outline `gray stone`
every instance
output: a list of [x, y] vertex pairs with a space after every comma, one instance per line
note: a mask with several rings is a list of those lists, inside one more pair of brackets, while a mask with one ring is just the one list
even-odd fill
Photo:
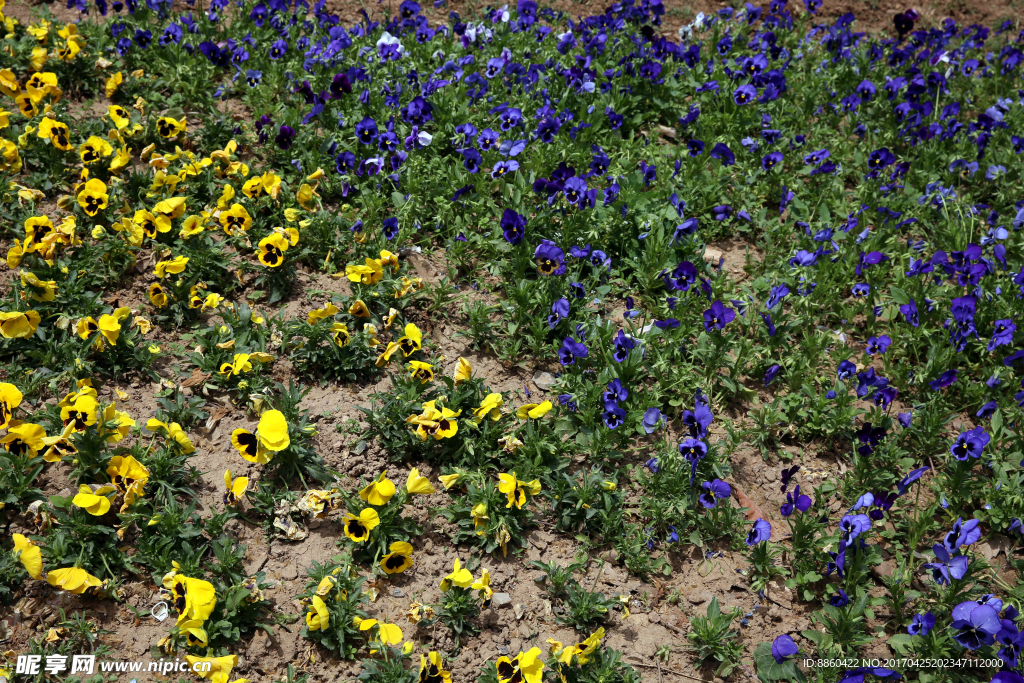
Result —
[[688, 602], [693, 605], [699, 605], [704, 603], [710, 601], [711, 597], [707, 591], [697, 591], [689, 594], [687, 597]]
[[493, 593], [491, 601], [491, 608], [496, 609], [511, 605], [512, 600], [510, 595], [507, 593]]
[[723, 256], [723, 252], [719, 249], [710, 246], [706, 246], [704, 256], [703, 254], [703, 259], [714, 266], [717, 266]]
[[551, 373], [539, 371], [533, 375], [533, 381], [536, 386], [543, 391], [548, 391], [554, 386], [557, 380]]

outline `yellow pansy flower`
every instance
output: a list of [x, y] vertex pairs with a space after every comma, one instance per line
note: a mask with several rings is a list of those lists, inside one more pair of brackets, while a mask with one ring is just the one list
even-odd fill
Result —
[[199, 215], [190, 215], [185, 220], [179, 234], [182, 239], [186, 239], [204, 232], [206, 225], [206, 217]]
[[60, 98], [62, 93], [58, 85], [58, 79], [56, 74], [52, 72], [37, 72], [32, 75], [26, 83], [25, 89], [29, 97], [35, 102], [40, 102], [45, 96], [50, 95], [55, 102]]
[[467, 569], [462, 567], [459, 559], [455, 558], [453, 566], [453, 572], [443, 578], [440, 584], [440, 588], [443, 592], [449, 590], [453, 585], [462, 588], [469, 588], [473, 582], [473, 577], [471, 572]]
[[124, 129], [130, 124], [130, 113], [125, 109], [119, 105], [109, 105], [107, 109], [108, 115], [111, 120], [119, 131]]
[[115, 487], [124, 494], [124, 505], [122, 512], [144, 495], [144, 488], [149, 479], [149, 470], [132, 456], [127, 456], [115, 456], [110, 460], [110, 464], [106, 471]]
[[307, 319], [308, 324], [313, 325], [317, 324], [321, 320], [332, 317], [338, 313], [339, 309], [332, 303], [327, 303], [323, 308], [315, 309], [309, 312]]
[[476, 409], [473, 412], [478, 422], [487, 417], [496, 422], [501, 416], [501, 408], [503, 404], [503, 399], [500, 393], [490, 393], [484, 399], [480, 406]]
[[228, 683], [231, 671], [238, 663], [238, 655], [229, 655], [218, 657], [201, 657], [190, 655], [184, 655], [189, 664], [189, 668], [201, 678], [207, 679], [214, 683]]
[[381, 559], [379, 565], [386, 574], [402, 573], [413, 565], [412, 555], [413, 553], [413, 546], [407, 542], [397, 541], [390, 544], [389, 549], [390, 552]]
[[187, 645], [190, 647], [206, 647], [208, 640], [208, 634], [202, 627], [203, 622], [197, 619], [193, 619], [184, 622], [178, 625], [179, 631], [186, 636]]
[[217, 602], [214, 586], [210, 582], [200, 579], [185, 576], [177, 572], [177, 563], [171, 572], [164, 576], [162, 583], [169, 593], [165, 597], [178, 613], [177, 625], [193, 620], [203, 622], [212, 614]]
[[386, 365], [394, 353], [398, 352], [400, 348], [398, 343], [394, 341], [390, 341], [384, 351], [379, 355], [376, 361], [376, 366], [379, 367]]
[[18, 173], [22, 167], [22, 160], [17, 145], [10, 141], [0, 138], [0, 172], [8, 172], [14, 174]]
[[406, 418], [406, 423], [417, 425], [416, 432], [421, 440], [425, 440], [431, 435], [437, 440], [454, 436], [458, 431], [458, 424], [454, 418], [461, 414], [461, 411], [456, 412], [444, 407], [437, 409], [433, 400], [423, 403], [420, 415], [413, 415]]
[[325, 603], [321, 597], [314, 595], [309, 606], [309, 612], [306, 613], [306, 623], [309, 631], [314, 631], [326, 628], [329, 624], [329, 612]]
[[68, 567], [49, 571], [47, 575], [47, 582], [51, 585], [62, 589], [74, 594], [82, 594], [89, 588], [103, 585], [103, 581], [85, 571], [85, 570], [78, 567]]
[[190, 454], [194, 452], [195, 448], [187, 434], [177, 422], [166, 423], [155, 418], [150, 418], [146, 424], [146, 429], [152, 432], [157, 432], [162, 434], [169, 439], [175, 442], [183, 454]]
[[39, 138], [45, 139], [49, 139], [53, 146], [61, 150], [66, 151], [71, 149], [70, 138], [70, 131], [67, 125], [48, 117], [44, 117], [41, 121], [39, 125], [37, 134]]
[[353, 282], [357, 282], [366, 285], [371, 285], [375, 284], [381, 280], [383, 276], [383, 270], [379, 261], [366, 257], [365, 260], [365, 265], [347, 265], [345, 273], [349, 280]]
[[29, 299], [41, 302], [49, 302], [53, 301], [57, 293], [58, 289], [56, 281], [45, 281], [41, 280], [33, 273], [26, 271], [20, 271], [20, 277], [21, 283], [27, 294]]
[[386, 471], [380, 474], [377, 478], [359, 492], [359, 496], [361, 500], [375, 506], [385, 505], [396, 493], [396, 488], [393, 482], [386, 478]]
[[339, 347], [344, 347], [350, 342], [351, 338], [347, 325], [340, 322], [334, 322], [331, 326], [331, 332], [334, 343]]
[[31, 578], [36, 579], [41, 578], [42, 572], [42, 560], [40, 548], [24, 535], [16, 533], [12, 535], [14, 546], [13, 554], [15, 558], [19, 560], [26, 570]]
[[516, 414], [519, 419], [528, 419], [526, 418], [538, 419], [544, 416], [551, 410], [553, 406], [551, 402], [547, 400], [539, 404], [525, 404], [518, 409]]
[[419, 494], [426, 495], [435, 493], [435, 489], [426, 477], [421, 476], [417, 468], [412, 468], [407, 478], [406, 487], [407, 492], [411, 494]]
[[46, 433], [43, 426], [33, 423], [23, 422], [19, 420], [14, 420], [10, 424], [7, 434], [0, 438], [0, 443], [7, 452], [33, 457], [46, 446]]
[[234, 355], [233, 361], [229, 363], [223, 363], [219, 369], [219, 373], [227, 377], [236, 376], [244, 372], [248, 372], [252, 370], [252, 366], [249, 359], [250, 355], [246, 353], [240, 353]]
[[472, 378], [472, 368], [470, 362], [463, 357], [458, 357], [458, 363], [454, 377], [455, 384], [457, 385], [469, 380]]
[[234, 505], [238, 503], [245, 494], [248, 489], [249, 477], [242, 477], [232, 478], [232, 474], [230, 470], [225, 470], [224, 477], [224, 482], [226, 491], [224, 495], [223, 501], [225, 505]]
[[416, 351], [422, 349], [422, 333], [415, 324], [409, 323], [404, 327], [404, 336], [399, 338], [398, 342], [403, 355], [407, 357]]
[[165, 116], [157, 119], [157, 131], [160, 136], [167, 139], [173, 138], [183, 133], [187, 130], [187, 121], [184, 117], [180, 120]]
[[232, 433], [231, 440], [232, 444], [244, 459], [254, 463], [267, 464], [273, 457], [273, 453], [283, 450], [290, 445], [290, 440], [287, 422], [282, 413], [276, 410], [268, 410], [262, 414], [255, 434], [244, 429], [237, 429]]
[[493, 590], [490, 586], [490, 573], [487, 569], [483, 569], [480, 578], [471, 585], [471, 589], [481, 591], [481, 594], [484, 599], [484, 606], [488, 606], [493, 595]]
[[105, 96], [109, 99], [113, 98], [114, 95], [123, 81], [123, 74], [119, 71], [106, 79], [105, 78], [104, 84]]
[[0, 311], [0, 334], [5, 338], [23, 338], [28, 337], [34, 334], [41, 320], [39, 313], [33, 310], [27, 311]]
[[435, 651], [431, 651], [427, 656], [420, 655], [421, 661], [419, 679], [419, 683], [451, 683], [451, 672], [443, 669], [443, 662], [441, 654]]
[[277, 410], [269, 410], [262, 413], [257, 429], [261, 445], [272, 451], [278, 452], [284, 450], [290, 445], [290, 441], [288, 424], [283, 414]]
[[370, 313], [365, 303], [360, 299], [355, 300], [348, 309], [348, 313], [357, 317], [370, 317]]
[[499, 481], [497, 488], [499, 492], [506, 494], [508, 501], [507, 508], [511, 508], [514, 504], [520, 510], [527, 500], [527, 492], [531, 495], [537, 495], [541, 489], [541, 485], [538, 479], [528, 482], [524, 482], [517, 479], [514, 471], [512, 472], [499, 474]]
[[252, 224], [252, 219], [245, 207], [240, 204], [235, 203], [226, 211], [221, 212], [218, 219], [224, 231], [229, 235], [233, 235], [239, 232], [244, 232], [248, 231]]
[[427, 383], [433, 379], [433, 373], [432, 366], [427, 363], [419, 361], [410, 361], [406, 366], [410, 372], [410, 376], [421, 381], [421, 383]]
[[13, 384], [5, 382], [0, 382], [0, 429], [7, 429], [10, 425], [14, 410], [19, 407], [24, 397], [22, 392]]
[[154, 207], [153, 212], [158, 215], [167, 217], [169, 219], [176, 219], [182, 217], [185, 213], [187, 201], [185, 197], [170, 197], [157, 203]]
[[158, 283], [153, 283], [148, 290], [148, 296], [152, 304], [157, 308], [162, 308], [168, 306], [169, 299], [162, 286]]
[[370, 532], [380, 524], [378, 512], [372, 508], [366, 508], [357, 516], [350, 513], [346, 513], [342, 520], [344, 534], [349, 537], [353, 542], [360, 543], [369, 539]]
[[79, 155], [84, 165], [88, 165], [99, 161], [103, 158], [109, 156], [113, 153], [113, 148], [106, 140], [94, 135], [88, 138], [79, 148]]
[[488, 510], [486, 502], [482, 502], [475, 505], [471, 510], [471, 515], [473, 519], [475, 532], [479, 535], [484, 535], [487, 522], [489, 519]]
[[168, 274], [179, 274], [184, 271], [190, 259], [184, 256], [179, 256], [172, 259], [158, 262], [154, 267], [154, 273], [158, 278], [162, 279]]
[[90, 217], [94, 217], [102, 210], [107, 208], [109, 196], [107, 193], [107, 187], [105, 183], [98, 179], [94, 178], [89, 180], [81, 191], [77, 196], [77, 202]]
[[223, 298], [220, 294], [214, 293], [208, 293], [203, 300], [201, 308], [201, 312], [204, 312], [208, 310], [214, 310], [223, 302]]
[[73, 497], [72, 502], [75, 506], [81, 508], [93, 516], [103, 516], [110, 510], [111, 504], [110, 500], [106, 495], [116, 491], [115, 487], [110, 485], [97, 485], [94, 487], [82, 483], [79, 487], [79, 492]]
[[412, 292], [422, 290], [424, 286], [423, 278], [410, 278], [403, 276], [400, 281], [399, 285], [396, 289], [395, 298], [401, 298]]
[[446, 475], [440, 475], [439, 479], [446, 490], [450, 489], [454, 486], [460, 483], [461, 479], [465, 477], [465, 473], [457, 469], [454, 473]]
[[257, 258], [264, 265], [268, 267], [275, 268], [281, 266], [284, 262], [284, 254], [290, 246], [288, 240], [281, 235], [275, 232], [260, 240], [258, 244]]

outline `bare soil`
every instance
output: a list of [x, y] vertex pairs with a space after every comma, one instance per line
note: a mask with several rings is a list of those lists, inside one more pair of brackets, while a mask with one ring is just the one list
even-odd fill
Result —
[[[744, 679], [752, 669], [751, 656], [756, 645], [787, 632], [800, 642], [799, 632], [812, 627], [807, 616], [816, 605], [798, 602], [792, 592], [778, 583], [762, 597], [749, 591], [743, 554], [728, 548], [676, 547], [663, 550], [672, 568], [671, 576], [642, 582], [614, 562], [591, 568], [586, 586], [593, 582], [605, 593], [630, 595], [629, 618], [609, 618], [606, 645], [621, 650], [648, 682], [715, 680], [712, 667], [697, 668], [686, 648], [689, 623], [716, 596], [724, 608], [739, 607], [750, 617], [739, 628], [748, 669], [733, 676]], [[544, 517], [520, 553], [482, 558], [482, 565], [491, 569], [493, 590], [511, 595], [509, 606], [485, 610], [477, 621], [481, 635], [465, 639], [450, 667], [457, 683], [475, 680], [480, 667], [498, 656], [536, 645], [545, 650], [548, 637], [568, 643], [577, 636], [558, 624], [536, 570], [528, 568], [529, 559], [570, 563], [581, 549], [573, 537], [553, 532]], [[159, 586], [141, 579], [125, 585], [122, 603], [71, 596], [34, 581], [15, 605], [3, 608], [0, 638], [5, 651], [26, 652], [28, 638], [42, 638], [60, 610], [81, 610], [106, 633], [99, 638], [122, 658], [146, 658], [169, 628], [147, 615], [159, 598]], [[423, 629], [407, 622], [404, 615], [412, 601], [431, 602], [439, 597], [438, 581], [458, 557], [465, 560], [473, 551], [451, 545], [443, 520], [431, 515], [450, 501], [447, 493], [418, 498], [407, 513], [422, 522], [427, 532], [418, 540], [414, 567], [381, 587], [380, 597], [370, 606], [371, 615], [401, 624], [406, 636], [432, 649], [451, 651], [455, 641], [445, 629]], [[360, 476], [375, 474], [388, 465], [385, 455], [373, 444], [357, 455], [359, 436], [352, 433], [374, 390], [388, 390], [386, 379], [370, 387], [334, 383], [314, 387], [303, 403], [316, 418], [318, 450], [329, 465], [346, 477], [341, 484], [354, 489]], [[336, 516], [310, 528], [309, 537], [297, 543], [268, 538], [261, 529], [235, 519], [227, 529], [247, 546], [246, 571], [264, 571], [275, 586], [266, 593], [279, 612], [302, 615], [296, 598], [303, 590], [307, 569], [313, 561], [325, 562], [339, 551], [340, 527]], [[284, 679], [288, 663], [315, 682], [352, 679], [359, 671], [358, 663], [339, 660], [299, 637], [297, 624], [268, 636], [259, 634], [235, 650], [241, 660], [231, 679], [244, 676], [257, 683]], [[805, 479], [817, 483], [842, 474], [842, 466], [828, 453], [819, 453], [815, 446], [784, 446], [769, 463], [753, 449], [739, 449], [731, 456], [735, 484], [765, 512], [776, 529], [786, 528], [777, 512], [785, 497], [779, 490], [779, 469], [783, 460], [803, 463]], [[444, 372], [451, 372], [458, 356], [465, 356], [494, 391], [544, 394], [531, 380], [536, 370], [550, 369], [536, 362], [509, 366], [469, 348], [466, 339], [458, 336], [462, 298], [490, 298], [486, 292], [463, 292], [454, 296], [443, 319], [429, 333]], [[220, 422], [207, 434], [190, 434], [198, 450], [190, 462], [204, 473], [197, 488], [199, 509], [205, 515], [221, 507], [222, 471], [251, 475], [229, 445], [231, 430], [253, 425], [253, 417], [217, 397], [211, 397], [211, 412], [222, 406]], [[1020, 0], [936, 0], [917, 7], [926, 25], [940, 23], [947, 15], [967, 24], [1021, 18]], [[877, 2], [827, 1], [817, 17], [822, 22], [852, 11], [861, 30], [887, 31], [893, 15], [907, 6], [881, 0]], [[137, 379], [105, 385], [107, 399], [122, 391], [130, 414], [142, 425], [157, 410], [154, 394], [161, 386]], [[287, 316], [322, 305], [314, 292], [341, 291], [346, 283], [315, 273], [302, 273], [293, 294], [283, 305]], [[727, 5], [706, 0], [667, 0], [662, 33], [671, 36], [699, 12], [711, 13]], [[744, 280], [747, 260], [760, 258], [757, 249], [737, 239], [711, 245], [723, 260], [723, 273]], [[144, 308], [146, 276], [140, 275], [114, 295], [131, 307]], [[467, 18], [484, 4], [451, 0], [444, 9], [424, 8], [434, 22], [453, 10]], [[548, 4], [574, 17], [603, 10], [602, 5], [558, 0]], [[67, 471], [51, 466], [43, 479], [46, 494], [56, 494], [67, 487]], [[421, 259], [416, 272], [430, 284], [446, 271], [443, 262]], [[331, 1], [327, 5], [347, 22], [359, 20], [360, 3]], [[9, 0], [5, 13], [30, 22], [33, 8], [20, 0]], [[78, 20], [78, 13], [56, 1], [48, 6], [60, 21]], [[285, 382], [294, 375], [283, 358], [275, 364], [275, 376]], [[162, 342], [175, 339], [174, 332], [157, 328], [150, 336]], [[407, 465], [387, 470], [393, 481], [405, 481]], [[747, 411], [741, 406], [725, 416], [741, 426]], [[365, 5], [373, 18], [379, 18], [388, 4]], [[165, 381], [180, 382], [170, 361], [164, 368]], [[16, 511], [6, 510], [12, 531], [19, 527]], [[437, 475], [429, 464], [418, 463], [421, 474]], [[664, 645], [670, 648], [667, 661], [654, 658]], [[725, 438], [718, 422], [710, 441]], [[143, 672], [137, 680], [167, 680]]]

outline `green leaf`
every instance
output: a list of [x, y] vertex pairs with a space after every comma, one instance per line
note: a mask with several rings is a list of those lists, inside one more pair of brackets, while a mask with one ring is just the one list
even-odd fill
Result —
[[816, 645], [821, 646], [822, 644], [822, 639], [826, 636], [822, 632], [806, 630], [801, 633], [802, 636], [815, 643]]
[[903, 305], [908, 304], [910, 300], [909, 294], [901, 288], [894, 286], [890, 286], [890, 293], [892, 297], [898, 304]]
[[1002, 429], [1003, 423], [1003, 418], [1000, 409], [997, 408], [993, 414], [990, 422], [991, 430], [993, 437], [998, 438]]
[[819, 209], [819, 215], [821, 220], [823, 224], [827, 225], [831, 224], [832, 221], [830, 212], [826, 204], [822, 203]]
[[803, 672], [798, 668], [795, 661], [791, 659], [781, 663], [777, 662], [772, 654], [772, 643], [765, 642], [758, 645], [754, 654], [754, 659], [758, 674], [764, 681], [798, 681], [802, 683], [805, 679]]
[[913, 636], [905, 633], [898, 633], [889, 638], [887, 643], [891, 650], [896, 653], [902, 655], [907, 655], [911, 654], [911, 647], [913, 643]]
[[554, 431], [557, 436], [563, 439], [574, 435], [577, 431], [577, 427], [571, 419], [567, 418], [560, 418], [555, 421], [554, 427]]

